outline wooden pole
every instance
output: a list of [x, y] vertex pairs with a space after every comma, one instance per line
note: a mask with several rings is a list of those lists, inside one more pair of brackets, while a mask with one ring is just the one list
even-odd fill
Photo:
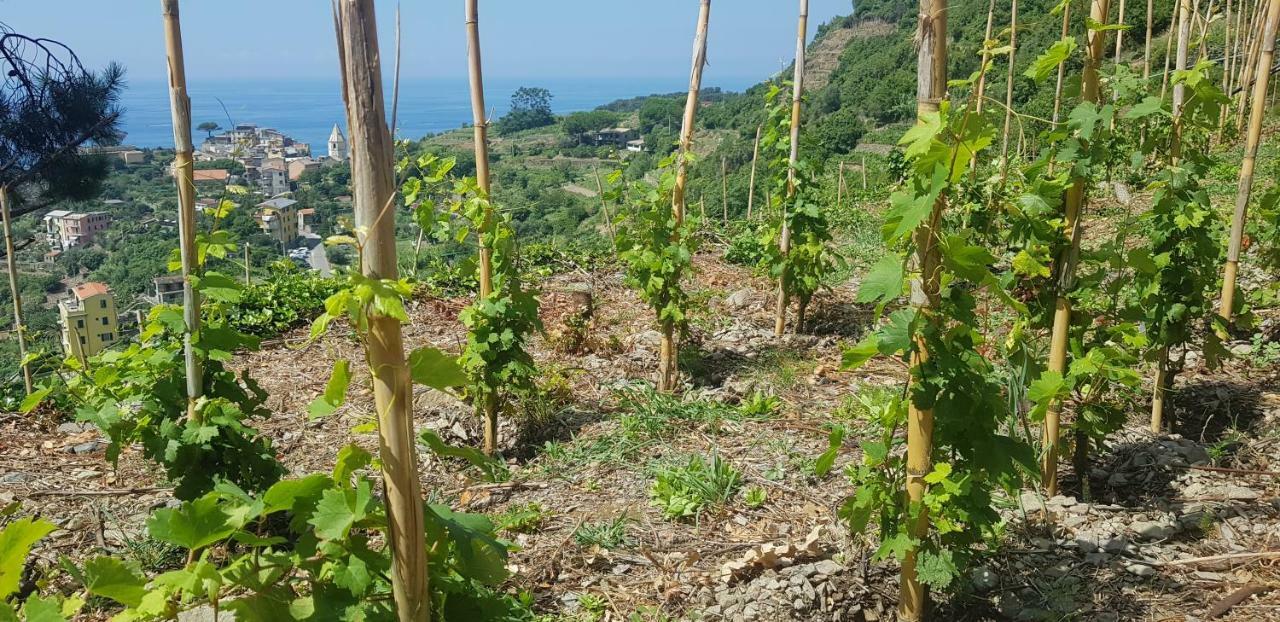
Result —
[[251, 276], [251, 268], [250, 245], [246, 240], [243, 247], [244, 253], [244, 279], [246, 287], [252, 285]]
[[[796, 189], [796, 169], [798, 158], [800, 127], [800, 118], [805, 70], [808, 9], [809, 0], [800, 0], [793, 84], [790, 136], [790, 151], [788, 163], [788, 179], [786, 199], [781, 208], [781, 228], [779, 244], [780, 253], [785, 257], [790, 253], [791, 233], [788, 219], [786, 203], [795, 199]], [[785, 266], [780, 277], [775, 312], [775, 336], [782, 337], [785, 331], [787, 309], [789, 302], [790, 271]]]
[[762, 125], [758, 125], [755, 136], [753, 150], [752, 162], [750, 171], [748, 204], [746, 217], [748, 222], [752, 221], [755, 192], [755, 185], [760, 139], [761, 139]]
[[32, 373], [26, 360], [27, 352], [25, 330], [22, 308], [21, 294], [16, 267], [16, 252], [11, 225], [10, 212], [7, 186], [0, 186], [0, 215], [2, 215], [3, 231], [5, 239], [6, 265], [13, 307], [14, 323], [14, 330], [17, 336], [17, 340], [25, 393], [30, 396], [34, 388]]
[[1013, 116], [1013, 98], [1017, 43], [1017, 26], [1018, 0], [1012, 0], [1011, 6], [1010, 29], [1010, 47], [1006, 80], [1005, 112], [1002, 133], [1002, 144], [1000, 168], [1002, 181], [1007, 177], [1009, 144], [1010, 133]]
[[[1223, 92], [1229, 96], [1231, 91], [1232, 69], [1234, 61], [1232, 50], [1232, 25], [1233, 7], [1232, 0], [1227, 0], [1226, 4], [1224, 24], [1223, 69]], [[1220, 108], [1219, 134], [1217, 138], [1221, 139], [1222, 120], [1228, 108], [1224, 103]]]
[[[478, 0], [465, 0], [465, 25], [468, 47], [468, 59], [469, 81], [473, 119], [473, 139], [476, 164], [477, 185], [485, 201], [491, 200], [491, 182], [481, 50], [478, 20]], [[481, 230], [477, 236], [481, 241], [479, 251], [479, 299], [487, 299], [493, 292], [492, 249], [489, 245], [495, 224], [491, 204], [487, 204]], [[484, 420], [483, 451], [488, 455], [495, 455], [498, 443], [498, 417], [499, 405], [496, 390], [489, 390], [484, 395], [480, 407]]]
[[1154, 0], [1147, 0], [1146, 15], [1146, 27], [1144, 47], [1143, 74], [1144, 87], [1150, 78], [1151, 70], [1151, 64], [1150, 60], [1152, 43], [1154, 8], [1153, 6]]
[[837, 187], [837, 197], [836, 206], [840, 208], [843, 204], [843, 195], [845, 183], [844, 182], [844, 162], [842, 159], [838, 164]]
[[866, 155], [865, 154], [861, 156], [861, 176], [862, 188], [865, 192], [868, 189]]
[[[1052, 114], [1052, 121], [1055, 128], [1057, 127], [1060, 117], [1062, 95], [1064, 84], [1066, 62], [1058, 64], [1057, 76]], [[1061, 28], [1061, 38], [1065, 38], [1069, 35], [1070, 29], [1070, 22], [1069, 24], [1071, 3], [1067, 3], [1063, 5], [1063, 12]]]
[[[1160, 433], [1163, 425], [1165, 405], [1169, 380], [1169, 347], [1163, 347], [1158, 353], [1151, 411], [1151, 430], [1154, 435]], [[1190, 18], [1192, 11], [1190, 0], [1179, 0], [1178, 36], [1176, 62], [1178, 71], [1185, 70], [1187, 62], [1190, 30]], [[1171, 164], [1176, 165], [1180, 157], [1182, 146], [1181, 142], [1182, 126], [1181, 115], [1185, 97], [1185, 85], [1175, 84], [1173, 94], [1173, 134], [1170, 151]]]
[[[1186, 70], [1188, 63], [1188, 50], [1191, 26], [1191, 20], [1193, 13], [1189, 0], [1179, 0], [1178, 24], [1175, 69], [1180, 72]], [[1173, 100], [1172, 105], [1175, 118], [1179, 116], [1185, 100], [1185, 85], [1180, 83], [1173, 86]]]
[[193, 287], [193, 279], [199, 269], [197, 257], [196, 231], [195, 192], [193, 177], [193, 148], [191, 134], [191, 106], [187, 91], [178, 0], [161, 0], [169, 75], [169, 86], [172, 122], [175, 146], [174, 174], [179, 200], [179, 230], [182, 273], [184, 280], [184, 359], [188, 405], [188, 418], [197, 418], [196, 404], [202, 393], [202, 365], [195, 351], [195, 337], [198, 333], [201, 321], [199, 292]]
[[[679, 140], [679, 153], [677, 159], [676, 179], [672, 194], [672, 213], [677, 227], [685, 220], [688, 169], [687, 157], [692, 151], [693, 136], [703, 71], [706, 63], [707, 41], [711, 0], [701, 0], [692, 53], [692, 62], [688, 93], [686, 99]], [[674, 391], [678, 384], [678, 346], [675, 333], [675, 322], [661, 319], [661, 333], [658, 378], [658, 390], [667, 392]], [[702, 207], [702, 217], [705, 224], [705, 207]]]
[[[431, 613], [424, 531], [424, 515], [412, 415], [412, 388], [406, 363], [400, 321], [378, 313], [366, 308], [368, 327], [366, 350], [378, 420], [379, 442], [392, 556], [391, 581], [398, 619], [402, 622], [429, 622]], [[373, 0], [337, 0], [335, 19], [342, 72], [343, 98], [348, 120], [354, 213], [357, 227], [364, 232], [360, 266], [366, 278], [397, 279], [394, 166], [392, 138], [386, 120], [375, 13]]]
[[[1075, 270], [1083, 227], [1081, 217], [1088, 189], [1088, 179], [1082, 176], [1075, 177], [1066, 194], [1064, 221], [1064, 230], [1069, 234], [1070, 244], [1057, 257], [1059, 280], [1056, 287], [1054, 320], [1051, 335], [1048, 371], [1064, 373], [1067, 368], [1068, 341], [1071, 324], [1072, 306], [1070, 294], [1074, 287]], [[1043, 430], [1042, 480], [1047, 496], [1057, 495], [1057, 476], [1060, 436], [1061, 402], [1055, 400], [1047, 410]], [[1086, 29], [1088, 40], [1087, 55], [1082, 77], [1081, 100], [1096, 103], [1099, 99], [1099, 75], [1104, 56], [1105, 32]], [[1109, 13], [1109, 0], [1091, 0], [1090, 20], [1105, 24]]]
[[[991, 40], [993, 32], [995, 0], [990, 0], [986, 19], [983, 44], [983, 51], [981, 59], [982, 66], [975, 89], [976, 105], [976, 111], [979, 116], [984, 112], [987, 71], [986, 66], [992, 58], [986, 43]], [[978, 162], [976, 157], [970, 159], [969, 165], [971, 178], [976, 179]], [[1069, 10], [1069, 4], [1066, 9]]]
[[1262, 25], [1265, 18], [1265, 10], [1261, 0], [1255, 5], [1249, 24], [1244, 54], [1243, 63], [1239, 71], [1237, 104], [1236, 111], [1236, 120], [1237, 132], [1243, 128], [1244, 118], [1244, 111], [1248, 103], [1248, 97], [1251, 91], [1254, 74], [1250, 72], [1251, 68], [1256, 67], [1256, 60], [1257, 52], [1260, 46]]
[[727, 183], [727, 159], [722, 156], [721, 167], [722, 171], [722, 224], [727, 230], [728, 224], [728, 199], [727, 192], [728, 188]]
[[593, 166], [593, 172], [601, 204], [602, 215], [604, 216], [606, 228], [610, 237], [611, 246], [616, 250], [616, 234], [605, 196], [601, 179], [598, 169]]
[[[920, 0], [918, 29], [917, 98], [918, 117], [935, 112], [946, 95], [947, 75], [947, 0]], [[907, 516], [909, 534], [918, 541], [923, 541], [929, 531], [929, 517], [922, 504], [926, 486], [924, 478], [932, 470], [932, 443], [934, 416], [933, 408], [920, 408], [913, 399], [908, 401], [906, 475], [907, 508], [921, 508], [918, 516]], [[920, 270], [911, 287], [911, 302], [918, 312], [930, 317], [939, 304], [940, 268], [939, 228], [946, 199], [940, 196], [934, 203], [930, 216], [913, 233], [916, 256], [915, 261]], [[913, 547], [906, 552], [901, 565], [899, 619], [907, 621], [921, 620], [924, 614], [925, 588], [919, 580], [917, 572], [917, 548]], [[927, 362], [929, 355], [927, 345], [922, 336], [917, 336], [910, 363], [912, 368], [918, 368]]]
[[[1117, 30], [1116, 35], [1114, 57], [1114, 62], [1116, 66], [1120, 65], [1122, 55], [1124, 30]], [[1117, 22], [1118, 25], [1125, 25], [1126, 4], [1125, 0], [1119, 0]]]
[[1227, 260], [1224, 266], [1223, 286], [1220, 298], [1219, 315], [1229, 322], [1232, 318], [1237, 274], [1241, 251], [1244, 229], [1246, 221], [1262, 127], [1266, 112], [1266, 100], [1271, 66], [1274, 60], [1277, 23], [1280, 18], [1280, 0], [1270, 0], [1267, 20], [1262, 37], [1262, 45], [1256, 66], [1246, 143], [1240, 171], [1237, 197], [1233, 215]]
[[[1173, 33], [1167, 33], [1166, 52], [1164, 62], [1160, 95], [1162, 101], [1166, 94], [1170, 76], [1171, 63], [1173, 56], [1173, 45], [1176, 38]], [[1176, 23], [1179, 19], [1181, 1], [1177, 0], [1173, 8], [1174, 13], [1172, 23]]]

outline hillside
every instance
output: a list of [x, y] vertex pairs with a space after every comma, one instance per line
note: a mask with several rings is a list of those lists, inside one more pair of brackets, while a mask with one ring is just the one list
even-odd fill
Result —
[[[311, 206], [336, 262], [334, 278], [303, 270], [269, 252], [240, 266], [238, 242], [261, 246], [252, 192], [219, 188], [217, 208], [202, 216], [199, 330], [177, 305], [156, 304], [137, 336], [87, 359], [43, 357], [37, 396], [0, 415], [0, 585], [0, 622], [18, 606], [28, 621], [391, 620], [406, 612], [405, 567], [421, 561], [419, 589], [439, 622], [988, 622], [1280, 620], [1280, 106], [1266, 110], [1234, 306], [1218, 301], [1244, 153], [1212, 69], [1185, 71], [1184, 109], [1130, 79], [1138, 43], [1115, 64], [1107, 51], [1097, 102], [1069, 91], [1063, 127], [1048, 132], [1049, 87], [1021, 74], [1059, 34], [1049, 0], [1022, 5], [1009, 152], [1000, 153], [1005, 66], [996, 62], [986, 112], [978, 112], [963, 81], [952, 86], [954, 102], [915, 124], [915, 4], [873, 0], [816, 30], [796, 162], [789, 162], [790, 101], [764, 102], [780, 75], [740, 93], [704, 92], [686, 187], [668, 158], [684, 95], [656, 93], [557, 118], [537, 102], [492, 124], [492, 192], [477, 183], [472, 127], [397, 144], [396, 193], [369, 190], [392, 166], [331, 165], [303, 174], [293, 195]], [[55, 290], [66, 280], [103, 277], [126, 296], [144, 288], [174, 247], [163, 151], [108, 179], [122, 222], [89, 261], [66, 257], [32, 269], [31, 287]], [[987, 2], [952, 2], [949, 75], [962, 80], [977, 67]], [[1065, 63], [1070, 81], [1080, 83], [1081, 49]], [[198, 360], [202, 387], [193, 398], [187, 374]], [[766, 150], [751, 176], [756, 132]]]

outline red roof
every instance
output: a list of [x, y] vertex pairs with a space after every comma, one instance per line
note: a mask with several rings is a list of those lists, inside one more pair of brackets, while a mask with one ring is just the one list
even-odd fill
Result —
[[89, 282], [74, 286], [73, 291], [74, 295], [80, 300], [84, 300], [95, 296], [108, 294], [109, 290], [106, 284], [98, 282]]
[[226, 181], [230, 175], [227, 169], [198, 169], [193, 171], [193, 181]]
[[299, 215], [315, 215], [315, 208], [306, 208], [298, 211]]

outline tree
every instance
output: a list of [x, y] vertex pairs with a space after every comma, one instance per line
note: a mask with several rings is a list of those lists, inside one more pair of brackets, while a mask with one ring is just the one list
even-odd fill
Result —
[[548, 89], [537, 87], [521, 87], [514, 92], [511, 98], [511, 105], [510, 112], [499, 120], [497, 127], [500, 134], [507, 134], [554, 124], [555, 120], [550, 103], [553, 96]]
[[207, 137], [211, 138], [214, 131], [221, 129], [218, 123], [210, 121], [206, 121], [198, 125], [196, 129], [207, 132]]
[[[121, 113], [117, 105], [124, 69], [112, 63], [99, 75], [86, 70], [70, 48], [54, 40], [23, 35], [0, 23], [0, 68], [5, 74], [0, 86], [0, 216], [5, 236], [5, 251], [20, 356], [26, 360], [25, 331], [15, 263], [16, 248], [10, 220], [63, 199], [84, 200], [97, 195], [110, 168], [103, 156], [82, 154], [80, 147], [90, 144], [106, 145], [118, 143], [122, 136], [117, 125]], [[30, 369], [23, 364], [24, 387], [29, 394], [33, 388]]]
[[658, 127], [673, 130], [679, 126], [683, 109], [680, 102], [673, 98], [661, 97], [647, 98], [638, 111], [641, 132], [648, 133]]
[[621, 119], [621, 115], [615, 112], [604, 110], [574, 112], [562, 118], [560, 124], [566, 135], [581, 142], [588, 133], [597, 131], [617, 125]]

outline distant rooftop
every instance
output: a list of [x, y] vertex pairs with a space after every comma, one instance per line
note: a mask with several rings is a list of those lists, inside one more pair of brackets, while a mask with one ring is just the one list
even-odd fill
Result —
[[257, 207], [264, 208], [284, 209], [295, 205], [298, 201], [287, 198], [274, 198], [258, 204]]
[[229, 176], [229, 171], [225, 169], [198, 169], [193, 171], [193, 181], [226, 181]]
[[75, 286], [72, 291], [76, 298], [81, 301], [95, 296], [109, 294], [109, 289], [106, 284], [99, 282], [88, 282]]

